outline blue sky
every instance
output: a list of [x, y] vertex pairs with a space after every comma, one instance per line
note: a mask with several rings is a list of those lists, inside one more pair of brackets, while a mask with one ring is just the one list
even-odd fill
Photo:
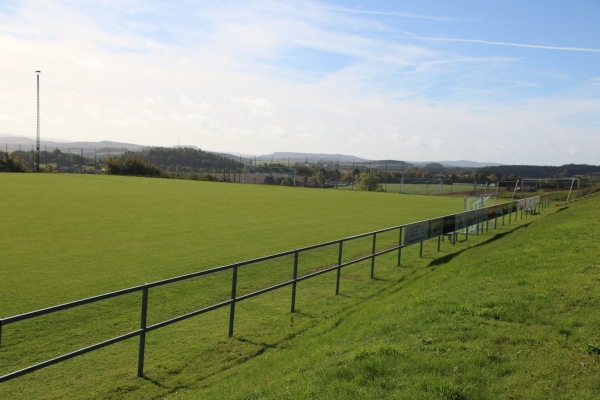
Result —
[[41, 137], [78, 141], [109, 140], [160, 146], [193, 145], [208, 150], [257, 155], [280, 151], [349, 154], [364, 158], [422, 161], [463, 159], [511, 164], [558, 165], [569, 163], [600, 164], [600, 0], [542, 1], [483, 0], [447, 1], [136, 1], [0, 1], [0, 134], [36, 136], [35, 70], [41, 70]]

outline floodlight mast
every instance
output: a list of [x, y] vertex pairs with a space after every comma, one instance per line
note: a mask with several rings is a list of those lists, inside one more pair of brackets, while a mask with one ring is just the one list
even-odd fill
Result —
[[37, 127], [36, 144], [35, 167], [36, 172], [40, 172], [40, 106], [39, 83], [39, 79], [41, 71], [35, 71], [36, 75], [37, 85]]

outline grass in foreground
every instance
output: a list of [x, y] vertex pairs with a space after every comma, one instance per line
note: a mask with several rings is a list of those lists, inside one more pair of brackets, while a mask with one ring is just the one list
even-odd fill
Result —
[[365, 300], [327, 318], [309, 334], [284, 343], [247, 363], [178, 391], [168, 398], [301, 399], [374, 398], [419, 399], [549, 399], [595, 399], [600, 397], [600, 313], [600, 265], [597, 258], [600, 229], [597, 224], [599, 198], [573, 203], [562, 211], [523, 225], [515, 231], [489, 235], [486, 242], [441, 260], [430, 260], [429, 265], [417, 269], [400, 282]]

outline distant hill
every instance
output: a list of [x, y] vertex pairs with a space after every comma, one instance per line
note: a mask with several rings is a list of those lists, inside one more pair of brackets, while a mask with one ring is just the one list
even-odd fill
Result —
[[[87, 150], [102, 149], [135, 150], [148, 147], [141, 145], [108, 141], [92, 142], [69, 142], [54, 140], [46, 140], [42, 139], [40, 142], [41, 151], [48, 147], [49, 151], [57, 148], [61, 150], [69, 148], [82, 148]], [[0, 143], [3, 151], [7, 147], [9, 151], [19, 150], [19, 145], [23, 151], [30, 149], [36, 145], [36, 140], [28, 137], [20, 136], [4, 136], [0, 138]]]
[[284, 152], [276, 152], [274, 153], [260, 156], [259, 158], [263, 159], [268, 158], [272, 158], [275, 160], [300, 159], [310, 161], [308, 162], [321, 161], [329, 161], [352, 162], [352, 161], [359, 162], [366, 162], [370, 160], [368, 160], [356, 157], [352, 155], [335, 154], [315, 153]]
[[[372, 160], [360, 158], [352, 155], [337, 154], [315, 153], [281, 152], [276, 152], [274, 153], [260, 156], [261, 159], [273, 158], [273, 160], [302, 159], [308, 160], [309, 162], [320, 161], [359, 162], [383, 162], [387, 160]], [[479, 168], [491, 166], [500, 166], [504, 164], [489, 162], [477, 162], [465, 160], [461, 160], [457, 161], [405, 161], [406, 165], [421, 166], [432, 163], [439, 163], [446, 167]]]
[[[381, 169], [400, 163], [402, 169], [415, 167], [420, 168], [428, 164], [441, 164], [445, 169], [459, 168], [472, 169], [487, 174], [493, 173], [503, 176], [511, 175], [532, 178], [543, 178], [551, 176], [570, 176], [600, 174], [600, 166], [595, 166], [571, 164], [560, 166], [530, 166], [508, 165], [490, 162], [478, 162], [466, 160], [450, 161], [415, 161], [393, 160], [371, 160], [343, 154], [310, 153], [294, 152], [276, 152], [260, 156], [261, 160], [270, 159], [280, 162], [287, 160], [330, 163], [369, 163], [372, 168]], [[41, 151], [58, 149], [62, 151], [81, 149], [88, 150], [131, 151], [155, 148], [158, 146], [148, 146], [130, 143], [108, 141], [90, 142], [69, 142], [57, 140], [49, 140], [41, 139]], [[35, 144], [35, 138], [0, 133], [0, 151], [15, 151], [20, 149], [24, 151], [34, 150]], [[207, 151], [214, 154], [218, 154], [237, 161], [242, 155], [229, 152], [223, 152]], [[180, 146], [182, 148], [191, 148], [199, 150], [196, 146]], [[243, 155], [248, 158], [255, 158], [250, 155]]]
[[457, 161], [406, 161], [412, 164], [419, 166], [421, 166], [432, 163], [437, 163], [441, 164], [445, 167], [475, 168], [481, 168], [491, 166], [501, 166], [505, 164], [490, 162], [479, 162], [464, 160], [459, 160]]
[[541, 166], [519, 165], [505, 165], [494, 167], [487, 167], [479, 168], [478, 171], [485, 174], [495, 173], [504, 176], [516, 176], [541, 179], [551, 177], [560, 177], [564, 178], [569, 177], [583, 176], [600, 175], [600, 166], [581, 164], [567, 164], [560, 166]]

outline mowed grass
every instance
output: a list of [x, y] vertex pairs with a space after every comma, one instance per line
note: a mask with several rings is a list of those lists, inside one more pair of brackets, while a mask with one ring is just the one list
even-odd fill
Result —
[[[599, 218], [597, 197], [560, 208], [553, 206], [536, 216], [497, 225], [499, 229], [463, 239], [454, 246], [445, 241], [437, 253], [437, 240], [425, 242], [423, 258], [419, 258], [419, 245], [402, 250], [402, 267], [397, 266], [395, 253], [377, 259], [375, 279], [369, 279], [369, 261], [343, 269], [340, 296], [334, 296], [335, 274], [326, 274], [299, 284], [296, 313], [291, 314], [289, 287], [237, 304], [235, 337], [227, 339], [228, 309], [219, 310], [149, 333], [147, 340], [145, 379], [136, 378], [137, 340], [133, 339], [1, 384], [0, 398], [170, 398], [174, 399], [331, 398], [422, 398], [427, 399], [548, 398], [596, 399], [600, 393], [600, 347], [598, 306], [600, 275], [596, 256], [600, 229], [588, 223]], [[0, 352], [0, 373], [139, 327], [139, 295], [64, 313], [32, 324], [18, 323], [5, 327]], [[150, 295], [151, 321], [191, 310], [221, 293], [216, 288], [230, 289], [231, 274], [186, 282]], [[287, 238], [285, 242], [309, 244], [397, 224], [388, 223], [364, 229], [346, 224], [355, 220], [344, 215], [336, 221], [354, 232], [337, 234], [314, 223], [307, 238]], [[348, 201], [365, 208], [368, 203], [380, 209], [370, 215], [384, 214], [383, 204], [414, 197], [424, 207], [429, 197], [354, 192]], [[240, 288], [252, 287], [254, 281], [279, 274], [279, 265], [265, 264], [240, 273]], [[222, 248], [213, 257], [235, 257], [234, 249], [245, 249], [240, 241], [236, 247]], [[408, 222], [460, 211], [463, 199], [458, 199], [458, 210], [409, 217]], [[310, 196], [340, 196], [333, 190], [300, 190]], [[272, 197], [279, 190], [298, 190], [289, 188], [250, 187]], [[333, 248], [310, 256], [317, 264], [328, 253], [336, 254]], [[189, 188], [200, 182], [158, 181], [164, 182]], [[284, 225], [273, 237], [282, 238], [288, 233]], [[114, 283], [125, 273], [114, 268]], [[370, 248], [368, 240], [351, 246]], [[144, 179], [124, 180], [129, 183], [152, 181]], [[213, 184], [217, 188], [237, 185]], [[148, 190], [159, 197], [162, 191]], [[32, 299], [41, 293], [30, 292]]]
[[203, 182], [195, 181], [67, 174], [0, 174], [0, 211], [3, 232], [0, 236], [0, 318], [43, 307], [205, 269], [410, 222], [461, 211], [463, 200], [452, 198], [428, 198], [359, 192]]

